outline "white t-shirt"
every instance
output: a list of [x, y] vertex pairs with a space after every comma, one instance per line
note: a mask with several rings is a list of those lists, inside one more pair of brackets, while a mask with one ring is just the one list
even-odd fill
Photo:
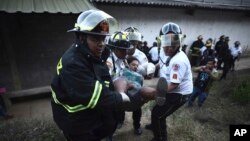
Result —
[[203, 56], [204, 51], [208, 48], [205, 46], [204, 46], [200, 49], [200, 53], [202, 53], [199, 55]]
[[133, 55], [131, 55], [138, 59], [140, 64], [139, 65], [137, 71], [139, 73], [144, 76], [151, 74], [155, 72], [155, 65], [151, 63], [149, 63], [147, 58], [145, 54], [141, 51], [137, 49], [135, 49], [135, 51]]
[[170, 92], [168, 93], [179, 93], [183, 95], [191, 94], [193, 90], [193, 83], [191, 67], [189, 60], [185, 53], [183, 51], [179, 51], [171, 60], [170, 59], [169, 66], [165, 66], [167, 65], [162, 63], [166, 63], [167, 57], [162, 58], [165, 59], [162, 61], [164, 62], [160, 61], [160, 77], [165, 77], [169, 84], [171, 82], [174, 83], [178, 83], [179, 85], [177, 88]]
[[230, 47], [229, 49], [231, 50], [231, 54], [233, 57], [234, 58], [238, 56], [240, 52], [241, 55], [242, 51], [242, 48], [239, 46], [238, 48], [234, 47]]
[[143, 65], [148, 63], [148, 60], [145, 54], [141, 51], [137, 49], [135, 49], [135, 51], [133, 55], [131, 56], [133, 56], [139, 60], [140, 65]]
[[152, 61], [157, 61], [158, 59], [158, 55], [159, 57], [158, 52], [158, 47], [152, 47], [149, 52], [149, 53], [151, 56]]

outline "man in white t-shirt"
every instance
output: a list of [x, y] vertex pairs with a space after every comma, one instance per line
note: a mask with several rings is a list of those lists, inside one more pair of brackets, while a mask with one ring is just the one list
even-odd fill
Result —
[[150, 59], [149, 59], [153, 64], [157, 64], [159, 60], [159, 51], [160, 51], [158, 47], [156, 42], [154, 42], [153, 45], [149, 51], [149, 53]]
[[235, 69], [235, 61], [238, 60], [239, 61], [240, 56], [242, 53], [242, 49], [240, 45], [240, 43], [241, 42], [237, 41], [233, 44], [236, 46], [232, 47], [229, 48], [231, 52], [232, 57], [233, 56], [232, 71], [236, 70]]
[[166, 118], [174, 112], [184, 104], [188, 99], [193, 90], [193, 82], [192, 77], [191, 66], [187, 56], [181, 49], [181, 36], [182, 36], [180, 27], [174, 23], [166, 23], [161, 29], [160, 33], [161, 45], [163, 49], [165, 54], [168, 57], [164, 57], [162, 61], [160, 61], [161, 65], [160, 66], [160, 78], [157, 85], [157, 89], [161, 92], [156, 99], [157, 105], [153, 108], [151, 118], [151, 124], [147, 125], [145, 128], [153, 130], [154, 137], [151, 141], [167, 141], [167, 135]]

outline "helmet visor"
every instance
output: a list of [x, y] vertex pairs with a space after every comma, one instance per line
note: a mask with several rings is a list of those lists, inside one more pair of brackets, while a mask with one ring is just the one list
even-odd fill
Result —
[[168, 33], [181, 34], [181, 29], [180, 28], [177, 24], [173, 23], [168, 23], [170, 24], [166, 24], [161, 28], [162, 32], [163, 35]]
[[181, 45], [181, 35], [179, 34], [168, 34], [164, 35], [161, 35], [160, 39], [161, 41], [161, 46], [164, 47], [172, 46], [176, 46], [180, 47]]

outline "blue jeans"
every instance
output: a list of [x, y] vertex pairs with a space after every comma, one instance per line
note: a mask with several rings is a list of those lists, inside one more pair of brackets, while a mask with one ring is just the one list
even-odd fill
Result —
[[200, 108], [206, 99], [208, 95], [206, 92], [204, 92], [200, 89], [195, 86], [194, 85], [193, 92], [190, 97], [188, 103], [189, 106], [192, 106], [193, 104], [193, 103], [198, 96], [198, 105]]

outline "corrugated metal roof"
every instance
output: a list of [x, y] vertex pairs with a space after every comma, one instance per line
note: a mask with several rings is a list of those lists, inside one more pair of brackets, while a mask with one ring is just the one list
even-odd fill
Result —
[[79, 13], [85, 10], [94, 9], [96, 9], [93, 5], [89, 0], [0, 0], [0, 11], [3, 11], [9, 13], [14, 13], [18, 12], [27, 13], [33, 13], [31, 12], [38, 13], [42, 13], [46, 12], [51, 13]]
[[139, 5], [157, 6], [161, 6], [186, 7], [192, 7], [209, 8], [220, 9], [239, 10], [245, 10], [250, 11], [250, 0], [90, 0], [91, 2], [113, 4]]

